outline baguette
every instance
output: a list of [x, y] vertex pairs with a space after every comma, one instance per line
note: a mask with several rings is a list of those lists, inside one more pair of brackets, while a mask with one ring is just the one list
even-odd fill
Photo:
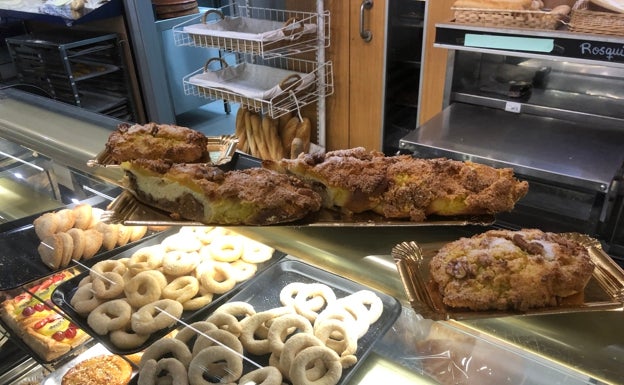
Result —
[[284, 154], [289, 154], [291, 151], [291, 144], [296, 135], [297, 128], [299, 121], [298, 116], [293, 116], [282, 129], [279, 134], [282, 142], [282, 146], [284, 150]]
[[531, 9], [532, 0], [456, 0], [453, 6], [459, 8], [491, 9], [510, 10], [527, 10]]
[[270, 159], [270, 154], [268, 150], [267, 144], [262, 127], [262, 120], [258, 113], [251, 113], [250, 119], [252, 130], [258, 153], [256, 156], [262, 159]]
[[271, 156], [270, 159], [278, 161], [284, 157], [284, 153], [280, 137], [278, 131], [278, 120], [265, 116], [262, 121], [263, 131], [264, 135], [267, 142], [267, 147], [269, 152]]
[[247, 112], [246, 108], [240, 107], [237, 112], [235, 123], [235, 135], [238, 139], [238, 143], [237, 147], [241, 152], [249, 153], [248, 143], [246, 137], [245, 115]]
[[303, 143], [303, 150], [306, 154], [309, 152], [311, 137], [311, 123], [308, 117], [304, 117], [302, 121], [297, 124], [297, 128], [296, 132], [295, 137], [301, 139]]

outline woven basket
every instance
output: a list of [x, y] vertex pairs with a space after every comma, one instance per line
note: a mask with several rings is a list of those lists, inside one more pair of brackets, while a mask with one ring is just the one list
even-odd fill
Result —
[[487, 9], [465, 8], [459, 8], [453, 7], [455, 22], [463, 24], [473, 24], [494, 27], [508, 27], [525, 28], [553, 30], [559, 28], [561, 15], [543, 11], [515, 10], [499, 10]]
[[624, 36], [624, 14], [589, 10], [589, 1], [586, 0], [577, 2], [572, 10], [569, 29], [573, 32]]

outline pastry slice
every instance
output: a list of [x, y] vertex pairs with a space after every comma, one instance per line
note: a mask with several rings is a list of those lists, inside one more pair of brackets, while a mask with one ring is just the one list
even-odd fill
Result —
[[320, 209], [321, 199], [319, 195], [296, 178], [261, 168], [254, 168], [224, 172], [219, 168], [204, 164], [181, 164], [158, 160], [136, 160], [120, 164], [126, 174], [125, 183], [141, 202], [171, 213], [173, 218], [197, 221], [207, 224], [228, 225], [268, 225], [296, 221]]

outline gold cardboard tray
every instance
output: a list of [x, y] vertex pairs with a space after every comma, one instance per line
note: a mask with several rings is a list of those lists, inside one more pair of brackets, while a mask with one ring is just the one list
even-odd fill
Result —
[[507, 311], [473, 311], [453, 308], [445, 305], [442, 301], [442, 297], [430, 278], [429, 262], [443, 244], [442, 243], [430, 244], [423, 248], [415, 242], [404, 242], [396, 245], [391, 252], [395, 262], [408, 299], [415, 311], [424, 317], [436, 320], [443, 320], [454, 319], [458, 320], [517, 315], [548, 314], [620, 309], [624, 308], [624, 270], [617, 265], [603, 250], [599, 241], [586, 235], [578, 233], [564, 233], [566, 237], [579, 242], [586, 247], [595, 266], [593, 274], [583, 293], [564, 299], [559, 306], [531, 309], [525, 312]]
[[[494, 223], [495, 217], [491, 215], [479, 216], [447, 217], [433, 217], [423, 222], [413, 222], [402, 220], [390, 220], [380, 215], [372, 213], [366, 213], [349, 216], [327, 209], [323, 209], [308, 218], [298, 221], [279, 224], [271, 226], [345, 227], [399, 226], [410, 227], [419, 226], [455, 226], [478, 225], [486, 226]], [[130, 190], [125, 190], [112, 201], [102, 215], [101, 220], [107, 223], [119, 223], [127, 225], [174, 226], [186, 225], [199, 226], [207, 225], [224, 226], [220, 224], [212, 224], [193, 221], [173, 219], [168, 213], [139, 201]]]
[[[208, 154], [213, 165], [221, 165], [230, 162], [237, 148], [238, 138], [232, 135], [222, 135], [220, 136], [208, 136], [207, 154]], [[87, 161], [87, 165], [90, 167], [119, 167], [119, 163], [113, 159], [109, 151], [105, 148], [93, 159]]]

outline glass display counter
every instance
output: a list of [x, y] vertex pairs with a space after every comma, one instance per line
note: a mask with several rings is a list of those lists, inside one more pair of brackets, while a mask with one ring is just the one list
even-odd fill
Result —
[[[423, 318], [410, 307], [390, 252], [393, 246], [404, 241], [416, 241], [423, 244], [449, 241], [483, 231], [482, 226], [392, 227], [342, 227], [330, 228], [280, 226], [276, 227], [235, 227], [235, 231], [269, 245], [291, 257], [354, 281], [397, 298], [402, 305], [401, 314], [386, 334], [377, 341], [348, 383], [353, 384], [405, 383], [416, 384], [619, 384], [623, 376], [624, 334], [620, 327], [624, 315], [621, 310], [537, 316], [514, 316], [492, 319], [478, 319], [467, 321], [433, 321]], [[65, 105], [13, 91], [0, 95], [0, 141], [11, 156], [5, 156], [6, 167], [1, 170], [5, 175], [29, 162], [47, 171], [39, 171], [41, 179], [46, 179], [46, 189], [37, 189], [35, 184], [26, 184], [16, 188], [15, 183], [0, 192], [28, 189], [35, 195], [18, 194], [34, 204], [28, 210], [35, 212], [68, 204], [72, 199], [113, 198], [118, 191], [119, 171], [103, 168], [90, 168], [85, 164], [100, 152], [110, 132], [119, 123], [113, 119]], [[50, 192], [55, 189], [70, 192], [59, 197]], [[18, 215], [12, 215], [6, 226]], [[7, 379], [7, 384], [18, 384]]]

